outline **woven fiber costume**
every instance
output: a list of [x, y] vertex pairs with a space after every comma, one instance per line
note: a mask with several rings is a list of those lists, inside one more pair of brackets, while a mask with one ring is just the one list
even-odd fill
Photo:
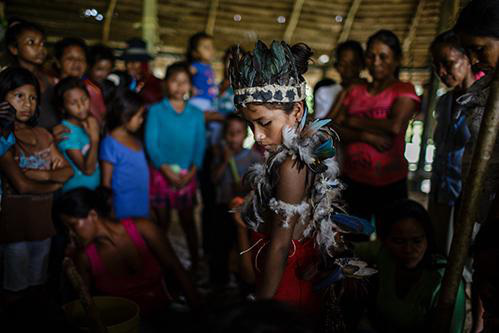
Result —
[[[317, 310], [317, 294], [314, 290], [322, 285], [328, 286], [346, 273], [350, 275], [365, 276], [374, 272], [358, 261], [343, 259], [348, 252], [348, 244], [343, 240], [342, 233], [359, 233], [370, 234], [373, 228], [365, 221], [347, 216], [340, 200], [341, 184], [337, 179], [339, 168], [335, 158], [334, 142], [337, 138], [336, 134], [326, 126], [330, 120], [319, 120], [306, 124], [306, 112], [297, 128], [283, 127], [282, 132], [282, 144], [266, 156], [266, 162], [252, 166], [244, 179], [253, 191], [246, 198], [241, 210], [242, 218], [253, 231], [254, 246], [250, 249], [255, 249], [254, 266], [258, 277], [262, 265], [260, 255], [262, 250], [269, 242], [270, 236], [258, 232], [262, 224], [271, 222], [265, 220], [266, 213], [273, 212], [282, 218], [282, 227], [287, 228], [291, 219], [296, 217], [305, 227], [302, 240], [293, 240], [283, 277], [274, 298], [283, 301], [297, 305], [309, 310]], [[274, 41], [269, 48], [259, 40], [253, 53], [240, 54], [236, 51], [232, 56], [229, 71], [235, 94], [235, 103], [238, 108], [243, 108], [251, 103], [280, 103], [280, 105], [304, 101], [306, 84], [297, 66], [293, 47], [289, 47], [285, 42]], [[298, 204], [290, 204], [282, 201], [274, 196], [279, 180], [280, 165], [287, 159], [291, 159], [299, 169], [307, 168], [308, 190], [305, 200]], [[303, 279], [297, 271], [326, 257], [337, 269], [333, 272], [334, 278], [330, 276], [320, 282], [315, 279]]]

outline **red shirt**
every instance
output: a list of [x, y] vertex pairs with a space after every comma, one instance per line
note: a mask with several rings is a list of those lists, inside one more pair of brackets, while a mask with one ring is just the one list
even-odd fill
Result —
[[101, 88], [94, 83], [90, 79], [86, 79], [83, 81], [86, 87], [89, 94], [90, 100], [90, 112], [97, 120], [98, 122], [102, 127], [106, 112], [106, 107], [104, 99]]
[[[381, 152], [369, 144], [362, 142], [354, 142], [346, 145], [344, 153], [344, 164], [342, 170], [344, 175], [355, 181], [369, 185], [376, 186], [384, 186], [401, 180], [407, 177], [408, 171], [408, 164], [404, 156], [405, 144], [405, 137], [406, 127], [397, 136], [393, 137], [393, 142], [392, 147], [388, 150]], [[419, 108], [420, 99], [416, 94], [414, 87], [411, 83], [397, 82], [388, 87], [377, 95], [371, 95], [367, 90], [367, 85], [356, 85], [351, 88], [343, 102], [349, 116], [357, 116], [375, 119], [388, 119], [391, 114], [393, 106], [398, 98], [405, 97], [412, 99], [417, 102]]]

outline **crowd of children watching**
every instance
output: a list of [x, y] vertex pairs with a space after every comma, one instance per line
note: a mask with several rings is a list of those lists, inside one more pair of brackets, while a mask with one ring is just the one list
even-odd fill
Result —
[[[88, 46], [81, 38], [65, 38], [53, 45], [54, 67], [46, 67], [45, 31], [35, 23], [17, 19], [10, 21], [4, 42], [12, 63], [0, 72], [0, 165], [1, 185], [0, 242], [1, 318], [18, 319], [12, 312], [18, 302], [36, 299], [40, 305], [49, 293], [56, 303], [68, 301], [67, 295], [53, 295], [63, 289], [62, 256], [71, 256], [93, 294], [123, 296], [139, 304], [142, 318], [157, 327], [168, 327], [164, 314], [169, 304], [182, 294], [193, 309], [199, 309], [203, 301], [195, 286], [201, 260], [194, 210], [200, 190], [203, 203], [202, 219], [203, 253], [208, 262], [211, 289], [219, 291], [231, 283], [230, 254], [236, 247], [240, 253], [251, 246], [244, 223], [231, 213], [233, 199], [248, 194], [242, 180], [250, 166], [264, 159], [258, 147], [247, 149], [243, 144], [248, 134], [248, 123], [236, 114], [227, 69], [231, 51], [224, 54], [224, 80], [217, 85], [212, 67], [215, 51], [212, 36], [199, 32], [189, 40], [186, 61], [170, 64], [161, 80], [152, 75], [144, 40], [132, 39], [121, 57], [125, 62], [126, 71], [114, 71], [115, 58], [113, 50], [103, 45]], [[332, 119], [342, 142], [339, 148], [343, 182], [347, 185], [344, 195], [350, 213], [375, 222], [379, 239], [373, 243], [361, 238], [354, 251], [380, 271], [370, 282], [362, 306], [354, 307], [345, 300], [345, 320], [350, 332], [419, 332], [429, 327], [439, 294], [455, 214], [470, 161], [469, 146], [475, 143], [480, 122], [473, 114], [484, 108], [480, 95], [489, 84], [498, 60], [481, 49], [498, 47], [499, 27], [493, 19], [477, 21], [476, 12], [484, 9], [474, 0], [461, 16], [454, 30], [439, 35], [430, 46], [435, 72], [450, 90], [440, 98], [436, 108], [437, 126], [434, 137], [436, 148], [428, 210], [408, 198], [408, 169], [404, 154], [406, 129], [411, 118], [420, 110], [420, 99], [411, 83], [401, 82], [398, 77], [403, 53], [398, 37], [392, 31], [380, 30], [368, 39], [365, 52], [361, 44], [350, 40], [337, 46], [335, 67], [343, 80], [340, 85], [331, 80], [320, 82], [315, 89], [315, 117]], [[474, 245], [476, 277], [473, 281], [473, 332], [492, 332], [499, 327], [497, 308], [497, 259], [497, 246], [492, 235], [498, 232], [493, 202], [499, 173], [489, 173], [479, 222], [485, 224]], [[167, 238], [172, 211], [176, 209], [187, 243], [191, 266], [184, 268]], [[250, 256], [244, 254], [239, 261], [238, 279], [246, 297], [255, 281]], [[452, 332], [463, 332], [465, 295], [464, 284], [460, 285], [452, 323]], [[490, 10], [499, 19], [499, 2], [493, 1]], [[494, 150], [491, 169], [497, 171], [498, 150]], [[366, 68], [372, 80], [360, 77]], [[472, 67], [472, 57], [481, 65]]]

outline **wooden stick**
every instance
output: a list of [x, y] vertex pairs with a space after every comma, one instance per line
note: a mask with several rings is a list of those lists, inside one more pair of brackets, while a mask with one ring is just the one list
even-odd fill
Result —
[[107, 333], [107, 329], [104, 325], [101, 320], [96, 306], [88, 290], [88, 289], [80, 275], [77, 271], [75, 266], [73, 262], [69, 257], [65, 257], [63, 261], [63, 266], [67, 276], [70, 282], [74, 289], [78, 292], [80, 299], [81, 304], [86, 314], [88, 320], [89, 328], [90, 332], [97, 333]]
[[110, 0], [110, 2], [106, 14], [103, 29], [102, 38], [102, 42], [106, 44], [109, 40], [110, 29], [111, 25], [112, 19], [117, 2], [117, 0]]
[[293, 36], [295, 30], [298, 24], [302, 9], [305, 0], [295, 0], [293, 8], [288, 24], [284, 33], [283, 40], [289, 43], [290, 43]]
[[499, 129], [499, 71], [496, 70], [495, 76], [490, 85], [490, 92], [486, 108], [481, 122], [479, 134], [472, 160], [469, 174], [464, 185], [462, 200], [462, 205], [459, 211], [458, 220], [451, 247], [448, 264], [443, 279], [435, 317], [433, 325], [434, 332], [449, 332], [457, 293], [460, 283], [465, 261], [467, 257], [473, 228], [479, 208], [483, 184], [486, 180], [485, 177], [490, 159], [496, 142]]
[[206, 24], [205, 31], [207, 34], [212, 35], [214, 34], [214, 31], [216, 20], [218, 9], [219, 4], [219, 0], [211, 0], [210, 5], [207, 22]]

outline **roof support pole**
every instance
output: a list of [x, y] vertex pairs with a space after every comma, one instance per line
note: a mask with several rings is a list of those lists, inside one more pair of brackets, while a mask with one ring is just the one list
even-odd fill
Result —
[[344, 20], [344, 24], [341, 32], [337, 40], [336, 46], [340, 43], [344, 42], [344, 41], [348, 40], [356, 15], [359, 9], [362, 2], [362, 0], [352, 0], [346, 19]]
[[157, 6], [157, 0], [143, 0], [143, 5], [142, 28], [142, 35], [143, 39], [147, 42], [148, 51], [153, 54], [155, 53], [156, 47], [159, 41], [158, 29]]
[[295, 0], [294, 3], [293, 9], [287, 26], [283, 37], [283, 40], [289, 43], [291, 40], [293, 36], [295, 30], [298, 24], [302, 9], [305, 0]]
[[217, 11], [218, 13], [219, 0], [210, 0], [210, 5], [208, 17], [205, 29], [205, 32], [210, 35], [213, 35], [216, 21]]
[[106, 44], [109, 40], [110, 29], [113, 16], [115, 7], [116, 7], [117, 1], [118, 0], [110, 0], [108, 8], [106, 12], [105, 18], [102, 35], [102, 42]]
[[490, 85], [490, 93], [487, 101], [487, 105], [483, 116], [477, 141], [471, 164], [469, 175], [465, 179], [462, 196], [462, 204], [459, 210], [456, 228], [451, 246], [448, 264], [443, 278], [433, 326], [433, 332], [449, 332], [457, 294], [465, 262], [468, 255], [473, 227], [479, 210], [481, 194], [485, 179], [485, 175], [492, 155], [499, 131], [499, 72], [496, 68], [495, 76]]

